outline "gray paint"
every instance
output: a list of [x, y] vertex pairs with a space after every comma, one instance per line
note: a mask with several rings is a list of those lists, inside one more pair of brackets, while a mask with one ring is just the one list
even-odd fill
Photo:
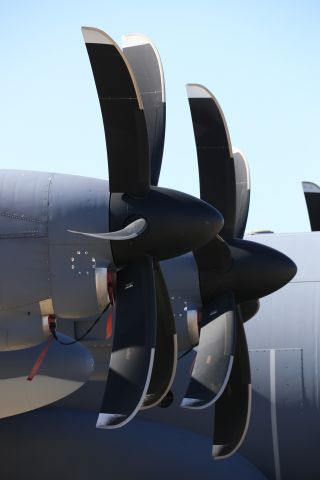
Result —
[[[2, 200], [0, 212], [0, 251], [2, 266], [0, 277], [0, 335], [3, 346], [7, 335], [22, 330], [28, 304], [33, 304], [32, 322], [39, 318], [35, 307], [39, 301], [52, 297], [54, 310], [66, 319], [59, 322], [59, 329], [82, 331], [81, 323], [87, 326], [98, 310], [95, 276], [90, 274], [83, 276], [79, 272], [87, 272], [93, 257], [96, 266], [104, 268], [113, 263], [109, 244], [69, 233], [69, 229], [92, 233], [108, 231], [108, 187], [106, 182], [73, 176], [28, 172], [0, 171], [0, 180]], [[256, 463], [269, 478], [300, 478], [306, 472], [319, 475], [320, 463], [317, 446], [320, 431], [319, 400], [319, 366], [320, 267], [317, 255], [320, 233], [298, 235], [254, 235], [249, 240], [261, 242], [276, 248], [291, 257], [298, 266], [298, 273], [291, 284], [272, 295], [261, 300], [260, 312], [245, 325], [251, 354], [253, 374], [253, 416], [243, 452], [251, 462]], [[197, 310], [201, 305], [197, 270], [192, 253], [161, 263], [169, 289], [178, 332], [187, 339], [187, 309]], [[156, 409], [141, 414], [147, 421], [160, 420], [165, 431], [170, 423], [211, 437], [213, 414], [211, 409], [198, 412], [188, 412], [179, 408], [188, 381], [193, 352], [179, 362], [178, 374], [173, 389], [175, 397], [173, 405], [167, 410]], [[63, 401], [61, 405], [97, 410], [102, 399], [95, 387], [104, 384], [111, 348], [104, 339], [103, 321], [84, 343], [92, 350], [97, 361], [96, 370], [86, 389]], [[3, 362], [5, 375], [16, 365], [30, 365], [32, 358], [28, 350], [23, 350], [26, 359], [21, 363], [20, 352], [5, 352], [1, 355], [14, 355]], [[50, 375], [62, 368], [60, 355]], [[13, 311], [6, 315], [3, 310], [19, 310], [16, 320]], [[270, 354], [274, 359], [274, 374], [270, 369]], [[271, 409], [273, 396], [276, 408]], [[70, 318], [82, 320], [75, 324]], [[36, 442], [40, 441], [35, 430]]]
[[40, 300], [48, 298], [50, 293], [48, 257], [48, 195], [50, 180], [50, 174], [35, 172], [26, 172], [6, 170], [0, 170], [0, 260], [1, 264], [0, 285], [0, 310], [5, 310], [27, 304], [36, 303]]
[[[260, 441], [266, 414], [253, 415], [251, 423], [245, 443], [241, 451], [249, 459], [259, 466], [270, 479], [282, 479], [317, 478], [320, 473], [320, 461], [318, 449], [318, 441], [320, 434], [319, 389], [319, 347], [320, 337], [319, 332], [320, 310], [319, 258], [317, 254], [320, 237], [318, 232], [302, 234], [275, 234], [250, 236], [251, 240], [265, 243], [289, 255], [298, 266], [298, 273], [291, 283], [275, 293], [261, 300], [261, 308], [257, 315], [246, 325], [249, 347], [266, 351], [265, 368], [270, 368], [270, 357], [274, 355], [275, 366], [274, 373], [274, 392], [270, 383], [272, 375], [265, 376], [262, 373], [253, 379], [254, 396], [253, 401], [253, 410], [259, 405], [264, 405], [266, 412], [269, 408], [268, 422], [273, 430], [262, 446]], [[258, 385], [263, 385], [265, 389], [264, 396], [259, 395]], [[274, 416], [272, 421], [272, 392], [275, 400]], [[253, 373], [257, 363], [255, 358], [252, 363]]]
[[108, 183], [100, 180], [68, 175], [54, 175], [49, 196], [49, 260], [51, 279], [51, 288], [54, 310], [58, 316], [76, 318], [97, 314], [99, 310], [96, 293], [95, 267], [107, 267], [112, 261], [110, 246], [109, 242], [99, 240], [70, 233], [68, 230], [84, 231], [90, 233], [107, 232], [109, 223], [108, 216], [109, 211], [108, 202]]
[[14, 309], [52, 298], [55, 313], [59, 316], [82, 317], [96, 314], [100, 309], [97, 297], [95, 275], [95, 267], [106, 267], [113, 262], [109, 242], [84, 237], [70, 233], [69, 229], [92, 232], [109, 232], [109, 201], [108, 182], [83, 177], [47, 173], [0, 170], [0, 259], [2, 267], [0, 277], [0, 310]]
[[[67, 348], [54, 341], [48, 351], [45, 359], [40, 366], [36, 376], [29, 382], [27, 378], [31, 371], [44, 347], [43, 343], [33, 348], [0, 353], [0, 387], [1, 391], [0, 402], [0, 418], [16, 415], [46, 405], [66, 396], [78, 389], [87, 381], [94, 367], [93, 358], [88, 350], [79, 344], [72, 345]], [[62, 341], [71, 341], [70, 337], [61, 334]]]
[[47, 322], [42, 317], [39, 303], [32, 305], [27, 305], [23, 308], [2, 312], [0, 312], [0, 351], [13, 350], [32, 347], [44, 341], [50, 334]]

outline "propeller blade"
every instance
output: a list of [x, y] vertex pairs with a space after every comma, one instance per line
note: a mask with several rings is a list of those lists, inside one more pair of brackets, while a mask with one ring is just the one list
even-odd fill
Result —
[[117, 44], [104, 32], [98, 29], [89, 27], [83, 27], [82, 31], [86, 45], [93, 73], [98, 95], [103, 119], [108, 157], [109, 179], [109, 189], [111, 193], [122, 192], [142, 197], [148, 193], [150, 184], [150, 171], [148, 151], [148, 136], [142, 100], [138, 85], [131, 67], [125, 56]]
[[197, 152], [201, 199], [209, 203], [220, 211], [224, 218], [224, 226], [219, 234], [224, 238], [232, 238], [234, 232], [236, 208], [236, 193], [235, 170], [231, 145], [228, 129], [223, 113], [217, 101], [210, 91], [201, 85], [195, 84], [187, 84], [187, 91], [193, 126]]
[[117, 231], [105, 233], [90, 233], [68, 230], [68, 232], [85, 236], [103, 240], [113, 240], [118, 241], [129, 240], [137, 237], [143, 233], [147, 226], [146, 220], [142, 218], [134, 221], [122, 229]]
[[[81, 387], [88, 379], [94, 368], [94, 362], [90, 351], [79, 343], [74, 344], [67, 347], [53, 341], [44, 360], [32, 381], [27, 381], [27, 376], [43, 350], [44, 342], [31, 348], [0, 353], [0, 386], [1, 390], [0, 403], [0, 418], [11, 416], [45, 406], [69, 395]], [[59, 338], [66, 343], [74, 340], [66, 335], [59, 334]]]
[[[226, 274], [231, 270], [233, 263], [229, 245], [218, 235], [203, 246], [193, 252], [197, 264], [199, 275], [199, 284], [202, 302], [205, 305], [210, 304], [214, 298], [217, 298], [221, 292], [216, 295], [212, 291], [218, 279], [221, 275]], [[223, 291], [227, 291], [225, 288]]]
[[132, 419], [141, 407], [149, 386], [154, 359], [156, 328], [156, 305], [154, 271], [151, 257], [145, 256], [133, 261], [117, 273], [117, 293], [115, 315], [115, 326], [113, 347], [104, 396], [97, 423], [97, 428], [114, 428], [121, 427]]
[[223, 393], [215, 404], [215, 417], [212, 454], [214, 458], [219, 459], [226, 458], [234, 454], [240, 447], [245, 437], [249, 425], [251, 406], [251, 382], [249, 356], [245, 333], [240, 313], [238, 309], [236, 316], [237, 320], [237, 335], [235, 356], [229, 381]]
[[124, 53], [129, 61], [135, 75], [141, 94], [145, 115], [148, 133], [149, 147], [149, 154], [151, 161], [151, 185], [157, 185], [159, 178], [161, 167], [165, 135], [166, 111], [164, 75], [160, 57], [156, 48], [150, 39], [142, 34], [130, 34], [122, 37], [122, 45]]
[[143, 409], [154, 407], [159, 404], [169, 391], [173, 382], [175, 376], [177, 365], [177, 356], [178, 350], [175, 323], [170, 300], [164, 279], [159, 264], [155, 263], [155, 278], [157, 309], [157, 322], [156, 345], [153, 369], [149, 386], [143, 405]]
[[310, 224], [312, 231], [320, 231], [320, 187], [314, 183], [310, 182], [302, 182], [303, 189], [307, 206]]
[[200, 332], [200, 339], [197, 353], [189, 385], [187, 391], [181, 404], [182, 407], [196, 409], [201, 409], [206, 408], [214, 403], [222, 395], [229, 378], [233, 362], [236, 332], [235, 307], [232, 295], [222, 295], [222, 296], [204, 307], [202, 325]]
[[239, 238], [243, 238], [246, 226], [248, 216], [250, 200], [250, 177], [249, 166], [247, 161], [243, 153], [238, 150], [234, 150], [233, 155], [235, 172], [236, 188], [236, 209], [235, 218], [234, 237]]

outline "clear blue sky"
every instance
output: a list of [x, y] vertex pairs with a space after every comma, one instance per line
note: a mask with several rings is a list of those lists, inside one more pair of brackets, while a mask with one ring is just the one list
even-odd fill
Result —
[[0, 0], [1, 27], [0, 32], [0, 148], [1, 168], [16, 168], [62, 172], [107, 178], [107, 167], [103, 129], [94, 83], [80, 29], [82, 25], [100, 27], [119, 42], [123, 33], [143, 32], [152, 39], [159, 49], [165, 71], [167, 98], [167, 120], [166, 141], [160, 185], [174, 188], [198, 195], [196, 156], [191, 122], [184, 85], [188, 82], [202, 83], [214, 93], [223, 108], [229, 126], [232, 143], [246, 154], [251, 169], [252, 193], [247, 230], [267, 228], [280, 232], [309, 230], [308, 219], [300, 182], [304, 179], [320, 183], [320, 155], [318, 151], [320, 99], [320, 2], [315, 0], [285, 1], [217, 1], [213, 0], [183, 1], [124, 1]]

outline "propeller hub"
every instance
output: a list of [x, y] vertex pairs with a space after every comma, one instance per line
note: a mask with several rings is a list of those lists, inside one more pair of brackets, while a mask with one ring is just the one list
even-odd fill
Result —
[[201, 292], [204, 303], [210, 302], [214, 297], [231, 290], [235, 296], [236, 303], [252, 300], [266, 296], [276, 291], [288, 283], [296, 274], [297, 268], [294, 262], [288, 257], [282, 253], [265, 245], [250, 241], [237, 239], [229, 240], [229, 247], [233, 265], [224, 272], [220, 272], [216, 270], [201, 270]]
[[143, 233], [137, 237], [126, 242], [117, 242], [111, 241], [112, 250], [115, 263], [119, 266], [140, 255], [149, 255], [159, 261], [178, 256], [200, 247], [212, 239], [221, 229], [223, 225], [223, 218], [217, 210], [205, 202], [187, 194], [164, 188], [152, 187], [146, 197], [135, 197], [124, 194], [112, 194], [110, 202], [110, 231], [119, 230], [136, 218], [144, 218], [147, 223], [147, 227]]

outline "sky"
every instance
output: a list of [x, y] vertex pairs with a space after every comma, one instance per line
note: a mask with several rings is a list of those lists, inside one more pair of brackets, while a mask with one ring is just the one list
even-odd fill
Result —
[[316, 0], [242, 0], [154, 1], [60, 0], [0, 0], [0, 168], [52, 171], [104, 178], [108, 175], [103, 126], [92, 73], [80, 29], [82, 25], [100, 28], [120, 43], [122, 34], [141, 32], [149, 36], [158, 48], [162, 60], [166, 82], [167, 116], [166, 138], [160, 185], [199, 196], [196, 153], [191, 120], [185, 88], [185, 83], [201, 83], [211, 90], [218, 100], [225, 114], [233, 146], [241, 149], [246, 155], [251, 170], [251, 202], [246, 231], [268, 229], [278, 232], [294, 232], [310, 230], [301, 183], [302, 179], [320, 184], [320, 156], [318, 152], [320, 97], [320, 3]]

